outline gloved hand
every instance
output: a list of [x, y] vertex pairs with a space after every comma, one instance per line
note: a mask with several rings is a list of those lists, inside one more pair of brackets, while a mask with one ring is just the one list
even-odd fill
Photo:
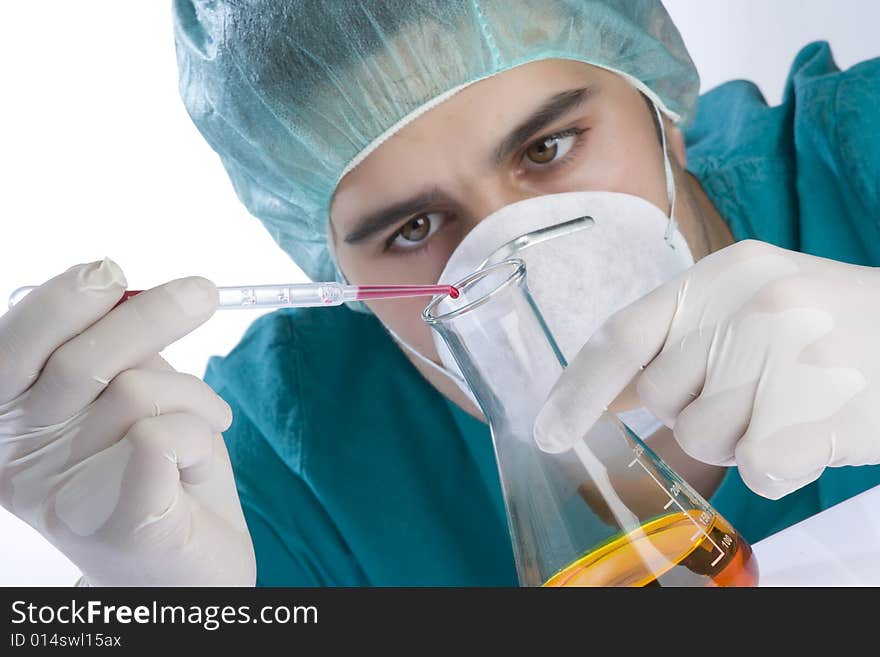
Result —
[[88, 585], [254, 585], [256, 560], [239, 502], [226, 449], [220, 433], [231, 425], [230, 407], [199, 378], [174, 371], [157, 353], [207, 320], [216, 309], [217, 291], [211, 282], [197, 277], [180, 279], [144, 292], [113, 309], [127, 284], [121, 270], [110, 260], [71, 268], [35, 289], [0, 318], [0, 503], [37, 530], [80, 568]]
[[758, 241], [743, 241], [705, 257], [683, 275], [615, 314], [592, 336], [557, 382], [536, 422], [535, 438], [543, 450], [559, 452], [588, 431], [599, 415], [636, 377], [636, 389], [642, 402], [673, 431], [683, 450], [696, 459], [716, 465], [736, 465], [745, 483], [758, 494], [775, 500], [817, 479], [827, 466], [880, 464], [880, 269], [848, 264], [786, 250]]

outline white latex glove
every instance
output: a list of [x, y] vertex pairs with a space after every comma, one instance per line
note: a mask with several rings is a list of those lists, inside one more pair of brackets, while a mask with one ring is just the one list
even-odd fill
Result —
[[669, 427], [685, 452], [706, 463], [737, 466], [745, 483], [758, 494], [775, 500], [817, 479], [828, 466], [880, 464], [880, 269], [853, 265], [781, 249], [762, 242], [744, 240], [704, 258], [684, 274], [614, 315], [592, 336], [557, 382], [536, 422], [535, 437], [542, 450], [560, 452], [589, 429], [601, 413], [637, 375], [636, 389], [643, 403]]
[[216, 309], [217, 291], [210, 281], [196, 277], [180, 279], [142, 293], [113, 309], [127, 284], [120, 268], [109, 260], [71, 268], [30, 293], [0, 318], [0, 503], [37, 530], [80, 568], [88, 585], [254, 585], [256, 560], [239, 502], [226, 449], [220, 434], [231, 424], [230, 407], [196, 376], [175, 372], [157, 352], [205, 322]]

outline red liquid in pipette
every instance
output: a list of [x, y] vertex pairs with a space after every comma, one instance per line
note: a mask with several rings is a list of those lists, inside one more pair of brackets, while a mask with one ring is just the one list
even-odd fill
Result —
[[122, 303], [130, 298], [139, 294], [143, 290], [126, 290], [122, 295], [118, 302], [112, 307], [115, 308]]
[[425, 286], [405, 285], [367, 286], [362, 285], [358, 287], [357, 300], [363, 300], [404, 297], [437, 295], [440, 294], [447, 294], [454, 299], [458, 298], [459, 294], [458, 289], [453, 286], [443, 285], [429, 285]]

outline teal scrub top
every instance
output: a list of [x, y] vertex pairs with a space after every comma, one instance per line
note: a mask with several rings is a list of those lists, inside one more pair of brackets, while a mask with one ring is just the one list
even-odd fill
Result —
[[[489, 429], [445, 399], [414, 368], [375, 317], [340, 309], [284, 309], [259, 317], [228, 356], [211, 358], [204, 379], [233, 407], [234, 421], [225, 435], [240, 498], [256, 552], [258, 585], [328, 586], [508, 586], [517, 582]], [[880, 58], [865, 62], [840, 73], [825, 42], [805, 46], [793, 63], [782, 105], [769, 108], [753, 83], [730, 82], [700, 97], [694, 125], [686, 133], [689, 166], [730, 226], [736, 240], [754, 238], [799, 251], [864, 265], [880, 266]], [[759, 497], [745, 487], [735, 468], [730, 468], [710, 502], [752, 543], [880, 482], [880, 466], [830, 468], [815, 482], [775, 502]]]

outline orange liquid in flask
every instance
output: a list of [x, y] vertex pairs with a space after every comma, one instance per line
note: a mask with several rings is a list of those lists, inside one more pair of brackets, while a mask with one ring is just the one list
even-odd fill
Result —
[[[565, 567], [547, 580], [544, 585], [548, 587], [616, 586], [756, 586], [758, 578], [758, 567], [748, 543], [719, 516], [715, 515], [706, 527], [700, 523], [700, 511], [693, 510], [665, 515], [647, 522], [638, 530], [615, 538]], [[646, 561], [654, 562], [653, 568]]]

